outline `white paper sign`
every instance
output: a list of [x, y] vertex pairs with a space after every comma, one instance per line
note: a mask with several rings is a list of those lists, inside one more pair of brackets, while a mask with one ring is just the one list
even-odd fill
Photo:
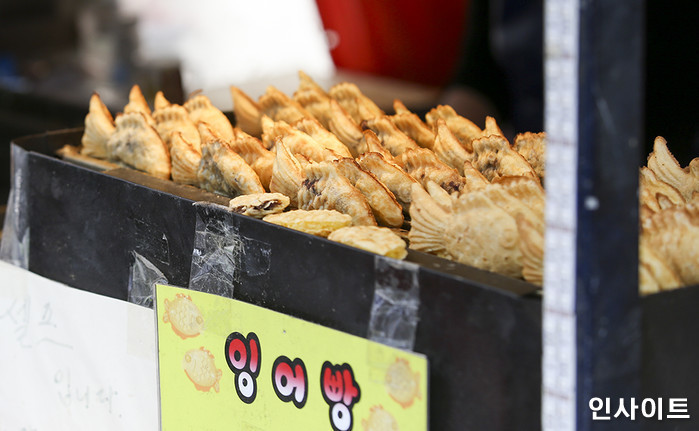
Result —
[[155, 324], [153, 310], [122, 301], [68, 287], [0, 261], [0, 431], [55, 430], [154, 430], [158, 428], [157, 355], [155, 344]]

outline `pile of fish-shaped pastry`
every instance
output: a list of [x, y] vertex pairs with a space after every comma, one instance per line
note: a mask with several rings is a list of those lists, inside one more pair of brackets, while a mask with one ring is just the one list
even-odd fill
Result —
[[[229, 207], [234, 211], [393, 257], [405, 257], [405, 239], [411, 248], [541, 285], [543, 280], [544, 229], [545, 133], [519, 133], [510, 145], [492, 116], [486, 118], [484, 130], [443, 104], [426, 113], [424, 120], [396, 100], [393, 115], [384, 112], [352, 83], [339, 83], [327, 91], [301, 71], [299, 87], [291, 97], [271, 86], [255, 101], [237, 87], [231, 87], [236, 126], [201, 93], [180, 106], [169, 102], [158, 92], [152, 114], [137, 85], [132, 89], [127, 107], [114, 121], [96, 94], [91, 98], [82, 145], [82, 154], [117, 161], [151, 174], [234, 198]], [[662, 138], [657, 138], [655, 150], [641, 173], [642, 219], [640, 273], [642, 293], [699, 282], [697, 278], [697, 213], [699, 163], [696, 159], [683, 170], [669, 152]]]
[[544, 212], [544, 192], [540, 182], [544, 172], [544, 133], [527, 133], [518, 135], [512, 147], [493, 118], [487, 117], [484, 131], [448, 106], [438, 106], [428, 113], [424, 121], [398, 101], [394, 102], [394, 115], [386, 114], [352, 83], [340, 83], [326, 91], [305, 74], [300, 73], [300, 84], [292, 98], [271, 87], [256, 102], [237, 88], [231, 87], [237, 126], [250, 135], [259, 136], [264, 146], [276, 153], [269, 189], [289, 197], [292, 205], [301, 208], [333, 208], [351, 216], [354, 225], [381, 225], [395, 228], [405, 225], [404, 216], [409, 216], [410, 226], [408, 237], [411, 248], [510, 276], [540, 282], [540, 262], [528, 262], [529, 254], [525, 247], [543, 250]]
[[666, 140], [658, 136], [654, 142], [654, 148], [647, 160], [647, 165], [640, 169], [640, 211], [641, 229], [639, 249], [640, 271], [640, 290], [642, 295], [689, 285], [699, 284], [699, 157], [693, 159], [686, 168], [682, 168], [668, 149]]

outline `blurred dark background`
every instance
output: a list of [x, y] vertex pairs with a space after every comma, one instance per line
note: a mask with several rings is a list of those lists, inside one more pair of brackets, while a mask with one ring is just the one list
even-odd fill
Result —
[[[441, 95], [433, 104], [445, 101], [454, 104], [458, 111], [482, 126], [485, 113], [496, 116], [500, 124], [512, 132], [542, 130], [542, 36], [541, 13], [543, 0], [525, 2], [506, 0], [452, 0], [439, 4], [415, 0], [373, 2], [369, 0], [317, 0], [318, 9], [330, 39], [331, 54], [336, 67], [438, 88]], [[136, 60], [133, 54], [138, 46], [134, 18], [121, 17], [113, 1], [63, 0], [0, 0], [0, 186], [0, 199], [5, 202], [9, 185], [9, 143], [14, 138], [43, 131], [82, 126], [91, 92], [98, 91], [112, 113], [119, 112], [125, 103], [131, 85], [138, 82], [148, 95], [161, 88], [176, 103], [183, 98], [178, 65], [151, 64]], [[655, 136], [662, 135], [668, 140], [670, 148], [683, 166], [699, 154], [699, 134], [695, 104], [697, 100], [696, 19], [689, 2], [647, 0], [646, 44], [646, 109], [643, 163]], [[425, 105], [416, 111], [424, 112]]]

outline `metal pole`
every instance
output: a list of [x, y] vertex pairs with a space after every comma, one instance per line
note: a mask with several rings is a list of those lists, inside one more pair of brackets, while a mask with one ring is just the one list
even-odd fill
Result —
[[593, 422], [589, 402], [592, 397], [610, 398], [613, 416], [621, 398], [628, 402], [640, 394], [640, 315], [638, 291], [638, 175], [642, 121], [643, 84], [644, 2], [625, 0], [547, 0], [545, 4], [545, 128], [547, 132], [547, 221], [543, 321], [543, 352], [542, 422], [544, 430], [588, 430], [610, 427], [617, 430], [638, 428], [638, 423], [624, 418]]

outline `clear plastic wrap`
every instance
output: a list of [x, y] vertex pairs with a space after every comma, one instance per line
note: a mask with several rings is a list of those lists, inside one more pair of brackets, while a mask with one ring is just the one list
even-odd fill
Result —
[[167, 279], [163, 273], [151, 262], [136, 251], [132, 251], [133, 261], [130, 271], [128, 289], [128, 301], [132, 303], [150, 308], [153, 308], [154, 292], [154, 286], [157, 284], [169, 284]]
[[418, 322], [419, 298], [418, 265], [381, 256], [375, 256], [375, 288], [369, 324], [368, 338], [391, 346], [407, 350], [413, 350], [415, 339], [415, 334]]
[[269, 244], [241, 235], [237, 224], [227, 218], [221, 219], [215, 216], [210, 216], [210, 212], [215, 212], [228, 209], [219, 205], [208, 203], [195, 203], [203, 209], [197, 213], [196, 227], [191, 267], [189, 289], [215, 294], [226, 297], [233, 298], [235, 286], [239, 284], [243, 273], [248, 276], [260, 276], [266, 274], [270, 267], [271, 248]]
[[24, 269], [28, 269], [29, 253], [29, 228], [28, 223], [26, 187], [27, 165], [27, 151], [16, 145], [11, 146], [12, 167], [11, 186], [7, 204], [2, 234], [2, 242], [0, 246], [0, 259]]

